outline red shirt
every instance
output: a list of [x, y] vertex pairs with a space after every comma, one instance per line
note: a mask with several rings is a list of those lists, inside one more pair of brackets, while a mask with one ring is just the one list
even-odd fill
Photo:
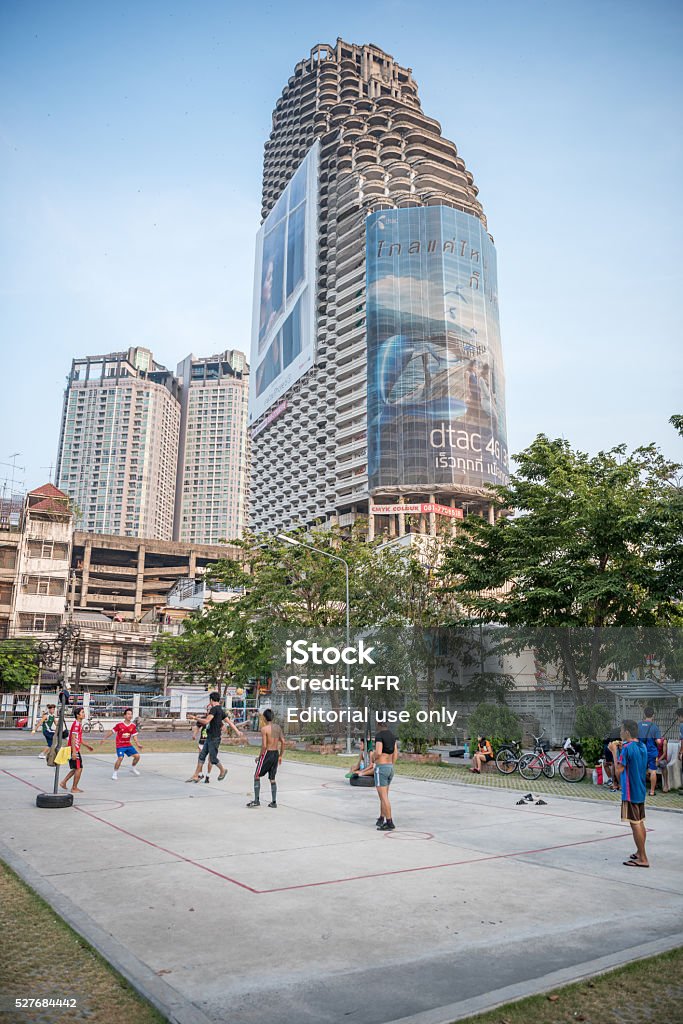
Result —
[[72, 756], [79, 752], [81, 747], [83, 730], [81, 722], [75, 720], [71, 726], [69, 734], [69, 745], [71, 746]]
[[122, 722], [113, 727], [113, 731], [115, 735], [116, 747], [121, 748], [126, 747], [131, 745], [131, 737], [137, 733], [137, 728], [134, 722], [128, 723]]

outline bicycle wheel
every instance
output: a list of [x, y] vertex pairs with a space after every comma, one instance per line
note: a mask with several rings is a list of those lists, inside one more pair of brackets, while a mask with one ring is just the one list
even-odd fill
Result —
[[514, 753], [509, 747], [501, 747], [496, 755], [495, 762], [497, 770], [503, 774], [513, 774], [517, 768], [518, 762]]
[[559, 766], [559, 771], [561, 776], [565, 781], [574, 783], [582, 781], [586, 774], [586, 767], [581, 757], [577, 755], [571, 758], [566, 757], [561, 760]]
[[518, 766], [520, 774], [525, 780], [534, 781], [541, 775], [542, 769], [542, 762], [536, 754], [526, 754], [520, 760]]
[[546, 778], [551, 779], [555, 776], [555, 763], [551, 761], [544, 760], [543, 765], [543, 773]]

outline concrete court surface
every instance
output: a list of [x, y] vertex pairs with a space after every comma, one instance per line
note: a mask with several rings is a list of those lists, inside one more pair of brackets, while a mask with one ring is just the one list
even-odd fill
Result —
[[229, 774], [223, 783], [186, 785], [193, 764], [191, 754], [143, 755], [140, 778], [123, 769], [117, 782], [110, 780], [112, 756], [87, 754], [77, 809], [42, 810], [35, 807], [35, 793], [51, 786], [52, 771], [34, 757], [0, 757], [0, 778], [4, 823], [1, 854], [146, 994], [176, 1021], [255, 1024], [271, 1018], [281, 1024], [376, 1024], [410, 1017], [431, 1024], [500, 1002], [509, 991], [519, 995], [547, 987], [549, 979], [583, 976], [591, 961], [620, 963], [652, 950], [680, 944], [683, 918], [683, 815], [654, 810], [648, 814], [650, 871], [621, 865], [633, 849], [629, 828], [619, 822], [619, 805], [548, 797], [548, 807], [516, 806], [513, 792], [395, 778], [392, 788], [396, 833], [376, 832], [377, 798], [373, 790], [351, 789], [338, 770], [285, 761], [279, 775], [278, 810], [271, 810], [268, 778], [262, 781], [262, 807], [248, 811], [253, 760], [224, 752]]

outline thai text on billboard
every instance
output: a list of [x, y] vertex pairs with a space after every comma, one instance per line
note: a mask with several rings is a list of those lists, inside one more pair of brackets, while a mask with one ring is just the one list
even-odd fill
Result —
[[500, 339], [495, 248], [480, 219], [446, 206], [382, 210], [368, 216], [366, 231], [368, 387], [368, 475], [371, 494], [386, 489], [478, 490], [508, 481], [508, 471], [503, 368]]
[[257, 235], [252, 328], [249, 422], [253, 423], [283, 395], [313, 364], [315, 356], [315, 305], [319, 142], [315, 142], [262, 225]]

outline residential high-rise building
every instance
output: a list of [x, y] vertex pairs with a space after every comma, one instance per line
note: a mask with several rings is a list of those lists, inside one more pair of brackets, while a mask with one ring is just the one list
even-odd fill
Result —
[[374, 45], [354, 45], [338, 39], [335, 45], [319, 44], [296, 67], [276, 104], [264, 157], [261, 230], [258, 235], [252, 346], [250, 525], [256, 530], [275, 530], [317, 522], [348, 524], [368, 515], [368, 533], [401, 534], [410, 529], [433, 533], [467, 511], [490, 513], [490, 485], [506, 480], [504, 383], [498, 326], [495, 252], [473, 179], [453, 143], [442, 136], [439, 123], [422, 112], [413, 73]]
[[174, 538], [183, 542], [217, 543], [223, 540], [241, 538], [246, 524], [246, 508], [248, 481], [247, 413], [249, 369], [243, 352], [227, 351], [204, 359], [190, 355], [177, 366], [177, 376], [181, 386], [181, 431], [177, 481]]
[[85, 531], [172, 540], [180, 419], [179, 385], [173, 374], [154, 360], [151, 351], [135, 346], [124, 352], [74, 359], [66, 386], [57, 463], [56, 484], [77, 506], [78, 524]]

